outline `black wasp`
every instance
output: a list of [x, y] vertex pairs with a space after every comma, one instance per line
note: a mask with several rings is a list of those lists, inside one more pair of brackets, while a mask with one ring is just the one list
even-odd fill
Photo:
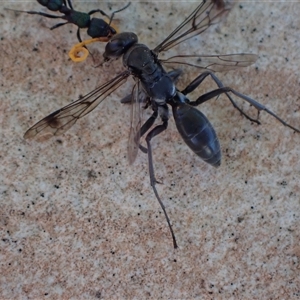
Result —
[[[77, 33], [77, 37], [80, 43], [82, 40], [80, 34], [80, 29], [87, 28], [87, 33], [90, 37], [94, 38], [98, 38], [98, 41], [107, 42], [111, 37], [117, 33], [115, 29], [111, 25], [113, 19], [115, 14], [127, 8], [130, 4], [130, 2], [124, 7], [118, 10], [113, 12], [111, 16], [108, 16], [104, 11], [100, 9], [96, 9], [91, 11], [87, 13], [81, 12], [74, 10], [71, 0], [37, 0], [37, 2], [51, 11], [56, 12], [56, 11], [64, 15], [54, 15], [46, 13], [33, 11], [26, 11], [14, 10], [12, 11], [23, 12], [30, 14], [40, 15], [48, 18], [57, 19], [62, 19], [66, 21], [66, 22], [56, 24], [50, 28], [52, 30], [59, 27], [69, 23], [76, 25], [78, 28]], [[109, 23], [99, 18], [92, 18], [91, 20], [91, 15], [98, 12], [109, 19]]]
[[[264, 106], [251, 98], [223, 85], [213, 72], [235, 69], [251, 65], [257, 60], [257, 56], [252, 54], [210, 55], [178, 55], [163, 59], [159, 59], [159, 54], [168, 50], [192, 37], [200, 34], [213, 24], [217, 23], [222, 15], [230, 9], [220, 5], [221, 1], [217, 0], [204, 1], [162, 42], [151, 51], [146, 45], [138, 43], [136, 34], [128, 32], [117, 34], [106, 44], [104, 56], [106, 60], [123, 57], [123, 64], [127, 70], [76, 101], [54, 112], [37, 123], [25, 133], [24, 138], [31, 138], [40, 133], [49, 133], [53, 135], [62, 134], [73, 125], [79, 119], [93, 110], [109, 95], [122, 85], [131, 74], [135, 81], [130, 98], [132, 102], [131, 123], [128, 145], [128, 152], [129, 162], [133, 164], [139, 149], [148, 155], [149, 172], [151, 185], [164, 213], [172, 236], [174, 248], [178, 248], [174, 233], [164, 206], [157, 192], [153, 163], [151, 141], [154, 137], [168, 128], [169, 110], [168, 105], [172, 107], [173, 116], [178, 130], [185, 143], [201, 158], [214, 167], [218, 167], [221, 162], [221, 151], [218, 139], [214, 129], [205, 115], [194, 107], [224, 93], [233, 105], [237, 109], [247, 118], [254, 122], [259, 123], [258, 119], [253, 119], [244, 112], [232, 98], [230, 94], [237, 96], [254, 106], [259, 112], [263, 110], [274, 117], [283, 124], [296, 131], [300, 131], [288, 124]], [[180, 74], [178, 69], [168, 73], [162, 65], [171, 64], [194, 67], [202, 70], [199, 76], [194, 79], [186, 88], [180, 91], [176, 87], [175, 82]], [[200, 96], [194, 101], [190, 101], [187, 95], [196, 89], [208, 75], [217, 83], [218, 88]], [[141, 118], [142, 105], [146, 108], [150, 106], [153, 112], [150, 118], [142, 125]], [[146, 147], [140, 145], [140, 138], [146, 134]], [[161, 120], [161, 124], [151, 129], [158, 116]]]

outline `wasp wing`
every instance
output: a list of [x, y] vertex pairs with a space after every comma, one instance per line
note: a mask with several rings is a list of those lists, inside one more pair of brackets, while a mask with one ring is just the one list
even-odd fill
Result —
[[113, 79], [102, 85], [94, 90], [83, 97], [68, 105], [52, 113], [43, 119], [38, 122], [33, 126], [29, 129], [28, 129], [24, 135], [24, 139], [32, 138], [41, 133], [46, 134], [59, 135], [63, 133], [76, 123], [76, 121], [84, 116], [90, 112], [94, 109], [109, 95], [125, 82], [130, 73], [126, 71], [120, 74]]
[[[230, 9], [223, 0], [203, 0], [193, 12], [159, 45], [153, 50], [157, 54], [166, 51], [187, 40], [204, 32], [210, 26], [219, 22], [222, 16]], [[252, 64], [257, 60], [258, 56], [254, 54], [238, 53], [240, 54], [216, 55], [178, 55], [167, 58], [159, 59], [159, 61], [165, 65], [171, 64], [197, 68], [204, 70], [208, 70], [216, 72], [226, 71], [248, 66]]]
[[171, 34], [161, 43], [152, 51], [157, 54], [161, 52], [166, 51], [183, 42], [189, 39], [202, 33], [209, 27], [214, 24], [218, 23], [221, 17], [225, 12], [229, 11], [229, 8], [225, 6], [223, 0], [203, 0], [198, 6]]
[[137, 156], [138, 151], [140, 143], [141, 130], [142, 116], [142, 111], [141, 107], [144, 102], [145, 102], [146, 96], [142, 89], [141, 90], [140, 81], [138, 81], [133, 88], [131, 100], [132, 104], [131, 105], [131, 118], [130, 116], [131, 123], [129, 136], [128, 143], [128, 159], [130, 164], [133, 164]]
[[239, 54], [217, 55], [179, 55], [170, 57], [166, 59], [159, 59], [165, 65], [171, 64], [174, 65], [182, 65], [186, 66], [193, 67], [204, 70], [209, 70], [213, 72], [219, 72], [233, 70], [242, 67], [246, 67], [254, 63], [258, 58], [258, 56], [254, 54], [240, 53]]

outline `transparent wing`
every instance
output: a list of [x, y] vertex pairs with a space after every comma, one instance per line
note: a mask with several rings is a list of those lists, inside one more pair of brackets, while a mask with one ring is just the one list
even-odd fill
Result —
[[41, 133], [44, 134], [59, 135], [63, 133], [76, 123], [76, 121], [84, 116], [90, 112], [94, 109], [109, 95], [125, 82], [130, 73], [126, 71], [118, 75], [118, 76], [97, 88], [83, 97], [68, 105], [52, 113], [37, 123], [25, 132], [24, 137], [25, 139], [34, 137]]
[[246, 67], [254, 63], [258, 59], [258, 55], [252, 54], [241, 53], [239, 54], [217, 55], [179, 55], [170, 57], [166, 59], [162, 59], [159, 61], [166, 65], [170, 64], [177, 65], [175, 64], [189, 66], [204, 70], [209, 70], [214, 72], [218, 72], [227, 71], [235, 69], [242, 67]]
[[171, 34], [161, 43], [152, 51], [157, 54], [161, 52], [166, 51], [179, 44], [186, 40], [198, 35], [205, 31], [210, 26], [219, 22], [221, 17], [230, 9], [225, 6], [223, 0], [203, 0], [198, 6]]
[[141, 90], [140, 85], [140, 81], [139, 81], [134, 85], [132, 93], [131, 116], [131, 123], [129, 136], [128, 143], [128, 159], [130, 164], [133, 164], [137, 156], [138, 151], [139, 147], [140, 137], [141, 121], [142, 123], [141, 116], [141, 106], [143, 102], [142, 95], [144, 94]]

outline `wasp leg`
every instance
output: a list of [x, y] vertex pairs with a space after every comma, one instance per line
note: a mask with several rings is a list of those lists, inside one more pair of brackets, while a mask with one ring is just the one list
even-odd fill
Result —
[[168, 74], [168, 75], [176, 85], [177, 81], [178, 83], [179, 78], [183, 72], [181, 69], [174, 69], [173, 71], [169, 71]]
[[[182, 94], [186, 95], [190, 93], [196, 89], [204, 80], [207, 76], [211, 76], [211, 77], [215, 82], [218, 86], [220, 88], [224, 87], [223, 83], [219, 80], [215, 74], [209, 71], [205, 71], [205, 72], [201, 74], [188, 85], [181, 93], [184, 93]], [[236, 109], [244, 116], [249, 120], [258, 124], [260, 124], [260, 122], [258, 119], [259, 115], [258, 113], [257, 119], [254, 119], [247, 115], [234, 101], [230, 96], [228, 93], [225, 93], [228, 98], [234, 107]]]
[[224, 93], [227, 95], [228, 91], [232, 93], [236, 96], [244, 100], [254, 106], [258, 111], [258, 112], [263, 111], [267, 112], [269, 114], [278, 120], [279, 122], [288, 127], [299, 133], [300, 133], [300, 130], [294, 127], [287, 123], [282, 119], [266, 107], [255, 100], [251, 98], [236, 91], [229, 87], [222, 87], [220, 88], [202, 95], [196, 100], [192, 102], [188, 103], [193, 106], [197, 106], [219, 95]]
[[164, 119], [162, 124], [155, 127], [147, 134], [146, 139], [146, 140], [148, 151], [147, 150], [148, 156], [148, 163], [150, 179], [150, 183], [154, 192], [155, 195], [163, 211], [169, 227], [170, 232], [172, 237], [174, 249], [178, 248], [178, 247], [175, 236], [168, 216], [163, 203], [159, 196], [155, 185], [156, 185], [157, 182], [155, 178], [153, 162], [151, 143], [151, 139], [162, 132], [167, 129], [168, 123], [168, 119]]
[[[158, 110], [156, 109], [146, 122], [143, 124], [140, 130], [140, 137], [142, 137], [153, 125], [158, 116]], [[139, 146], [140, 150], [144, 153], [148, 153], [148, 149], [140, 144]]]
[[120, 101], [121, 103], [126, 104], [131, 104], [132, 102], [132, 94], [128, 94], [127, 96], [123, 97]]

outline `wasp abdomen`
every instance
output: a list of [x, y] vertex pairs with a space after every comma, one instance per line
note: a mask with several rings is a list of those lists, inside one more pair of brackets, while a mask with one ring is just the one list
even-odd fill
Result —
[[173, 106], [173, 114], [177, 128], [180, 134], [185, 142], [190, 148], [193, 152], [206, 162], [215, 167], [220, 166], [221, 162], [221, 151], [219, 142], [216, 134], [214, 129], [207, 118], [202, 112], [195, 108], [185, 103], [181, 103]]

